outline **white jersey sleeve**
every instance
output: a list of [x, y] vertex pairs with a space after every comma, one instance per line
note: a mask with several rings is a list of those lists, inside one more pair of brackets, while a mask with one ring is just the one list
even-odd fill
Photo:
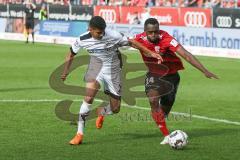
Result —
[[114, 30], [107, 30], [106, 32], [112, 37], [117, 40], [119, 45], [122, 46], [128, 46], [129, 44], [128, 37], [126, 36], [122, 33], [118, 32]]
[[129, 44], [128, 37], [126, 36], [122, 33], [120, 33], [122, 37], [121, 38], [120, 42], [118, 43], [122, 46], [129, 46]]
[[81, 47], [81, 43], [80, 38], [77, 38], [73, 44], [71, 45], [70, 49], [73, 54], [77, 54], [78, 52]]

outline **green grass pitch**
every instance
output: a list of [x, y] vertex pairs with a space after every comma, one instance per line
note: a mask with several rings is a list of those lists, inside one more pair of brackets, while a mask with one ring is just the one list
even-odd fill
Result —
[[[24, 42], [6, 41], [0, 41], [0, 145], [0, 160], [77, 160], [75, 159], [98, 160], [128, 159], [135, 160], [158, 160], [162, 159], [169, 160], [183, 159], [186, 160], [210, 160], [214, 159], [223, 160], [231, 159], [235, 160], [239, 159], [240, 125], [230, 124], [195, 118], [173, 117], [167, 121], [168, 126], [171, 131], [180, 129], [186, 132], [189, 136], [189, 143], [187, 147], [182, 150], [174, 150], [167, 146], [162, 146], [159, 144], [162, 139], [159, 130], [151, 120], [148, 110], [144, 110], [129, 108], [123, 106], [120, 113], [106, 118], [103, 128], [100, 130], [95, 129], [95, 120], [88, 121], [85, 131], [84, 143], [79, 146], [69, 146], [68, 142], [76, 132], [76, 125], [70, 125], [69, 122], [58, 119], [55, 114], [55, 109], [56, 101], [42, 102], [32, 102], [28, 101], [14, 102], [5, 102], [2, 100], [41, 100], [45, 99], [52, 100], [77, 99], [81, 100], [83, 96], [70, 95], [59, 93], [51, 89], [48, 82], [49, 77], [53, 70], [63, 63], [65, 56], [69, 49], [67, 45], [58, 45], [38, 43], [34, 44], [24, 44]], [[179, 112], [190, 113], [193, 115], [205, 116], [210, 118], [223, 119], [236, 122], [240, 122], [240, 93], [240, 76], [239, 72], [240, 64], [240, 60], [235, 59], [204, 57], [198, 57], [201, 62], [208, 68], [219, 76], [220, 80], [213, 80], [205, 78], [201, 73], [191, 66], [184, 62], [185, 70], [180, 72], [181, 76], [181, 80], [175, 104], [172, 111]], [[67, 84], [76, 85], [83, 85], [83, 77], [86, 66], [84, 66], [72, 72], [72, 73], [66, 81]], [[135, 51], [127, 51], [122, 51], [128, 58], [128, 63], [138, 62], [142, 62], [139, 54]], [[137, 106], [145, 108], [150, 108], [146, 97], [137, 100]], [[74, 102], [71, 110], [74, 114], [78, 112], [80, 102]], [[139, 75], [139, 73], [131, 73], [133, 77]], [[81, 52], [79, 56], [87, 53]], [[143, 91], [143, 87], [139, 87], [139, 89]], [[93, 103], [96, 106], [98, 102]]]

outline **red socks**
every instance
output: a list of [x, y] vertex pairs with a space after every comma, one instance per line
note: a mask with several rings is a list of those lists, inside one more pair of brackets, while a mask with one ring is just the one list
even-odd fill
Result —
[[164, 136], [170, 135], [169, 134], [169, 132], [166, 125], [164, 114], [162, 110], [158, 111], [160, 112], [152, 112], [152, 117], [156, 123], [157, 125], [160, 129], [160, 130]]

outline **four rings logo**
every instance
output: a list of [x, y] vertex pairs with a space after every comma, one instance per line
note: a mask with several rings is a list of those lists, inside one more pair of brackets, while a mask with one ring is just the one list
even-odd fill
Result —
[[205, 27], [207, 23], [207, 18], [205, 13], [203, 12], [193, 12], [187, 11], [184, 16], [184, 22], [186, 26], [193, 27]]
[[100, 9], [99, 14], [99, 16], [103, 17], [107, 23], [115, 23], [117, 19], [116, 13], [115, 10], [109, 9]]
[[230, 28], [232, 25], [232, 21], [231, 17], [227, 16], [217, 16], [216, 21], [217, 28], [218, 27], [223, 27]]

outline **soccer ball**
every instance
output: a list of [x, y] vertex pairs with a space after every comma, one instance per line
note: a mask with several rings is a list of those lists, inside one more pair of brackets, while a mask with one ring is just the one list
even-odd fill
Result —
[[188, 141], [188, 139], [187, 141], [188, 137], [186, 133], [180, 130], [176, 130], [172, 132], [169, 136], [169, 144], [172, 148], [177, 149], [181, 149], [187, 145]]

